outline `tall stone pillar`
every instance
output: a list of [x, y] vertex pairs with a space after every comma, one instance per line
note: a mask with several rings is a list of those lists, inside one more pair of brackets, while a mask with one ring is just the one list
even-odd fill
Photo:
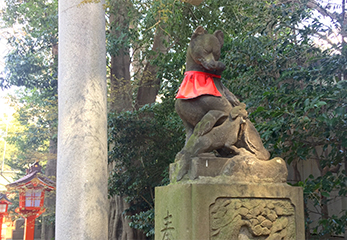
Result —
[[106, 66], [104, 2], [81, 4], [82, 0], [59, 0], [59, 67], [58, 78], [59, 86], [58, 90], [59, 104], [58, 150], [57, 169], [57, 193], [56, 216], [56, 240], [96, 240], [102, 240], [107, 239], [107, 151], [107, 122], [106, 99]]

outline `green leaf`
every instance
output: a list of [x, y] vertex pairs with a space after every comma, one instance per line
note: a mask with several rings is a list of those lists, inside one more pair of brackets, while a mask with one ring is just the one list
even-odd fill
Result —
[[321, 195], [325, 197], [330, 197], [330, 194], [327, 192], [321, 192]]

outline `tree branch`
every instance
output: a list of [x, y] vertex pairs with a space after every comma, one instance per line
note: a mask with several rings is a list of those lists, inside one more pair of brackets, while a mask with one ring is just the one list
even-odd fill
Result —
[[325, 17], [329, 17], [331, 20], [336, 21], [338, 20], [338, 15], [333, 13], [328, 12], [326, 9], [321, 6], [314, 0], [309, 0], [307, 3], [307, 7], [311, 9], [317, 10], [319, 13]]

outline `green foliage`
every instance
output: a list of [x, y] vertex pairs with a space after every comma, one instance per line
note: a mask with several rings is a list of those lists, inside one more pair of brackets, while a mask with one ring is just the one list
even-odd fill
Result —
[[127, 216], [130, 221], [131, 221], [129, 225], [131, 227], [135, 229], [138, 229], [144, 232], [144, 234], [145, 232], [147, 237], [153, 237], [155, 233], [153, 224], [155, 219], [153, 218], [155, 217], [153, 208], [151, 208], [151, 209], [130, 215]]
[[[340, 78], [344, 71], [345, 58], [338, 53], [329, 50], [323, 51], [314, 45], [311, 36], [319, 30], [320, 25], [315, 22], [308, 26], [297, 27], [300, 22], [308, 17], [309, 12], [299, 6], [283, 5], [274, 7], [274, 15], [267, 17], [273, 21], [265, 23], [262, 28], [258, 26], [245, 34], [240, 34], [224, 45], [224, 61], [229, 66], [223, 77], [232, 81], [225, 81], [233, 93], [248, 105], [248, 109], [251, 113], [251, 117], [265, 142], [266, 147], [271, 150], [272, 156], [281, 156], [297, 170], [296, 166], [299, 161], [314, 161], [321, 174], [304, 184], [306, 200], [311, 199], [313, 193], [319, 201], [313, 201], [321, 216], [319, 221], [312, 226], [316, 235], [325, 237], [344, 232], [344, 225], [346, 213], [345, 209], [339, 216], [328, 215], [327, 204], [335, 197], [330, 194], [338, 189], [338, 196], [344, 197], [346, 190], [345, 182], [346, 178], [345, 172], [341, 170], [341, 166], [346, 164], [345, 137], [344, 130], [346, 126], [346, 81]], [[310, 216], [313, 212], [307, 210], [307, 223], [310, 227]], [[296, 181], [300, 181], [302, 177], [298, 176]], [[295, 11], [288, 11], [294, 7]], [[316, 184], [309, 185], [310, 181]]]
[[168, 176], [168, 170], [169, 164], [173, 161], [176, 154], [183, 146], [184, 137], [182, 125], [180, 119], [173, 112], [173, 101], [169, 101], [157, 104], [150, 106], [146, 106], [135, 112], [110, 113], [108, 120], [109, 137], [108, 141], [110, 150], [109, 153], [109, 162], [113, 168], [109, 180], [109, 194], [126, 196], [126, 200], [132, 204], [127, 213], [131, 221], [131, 226], [137, 229], [141, 229], [149, 236], [153, 235], [154, 222], [154, 215], [153, 211], [154, 203], [154, 187], [169, 183]]
[[32, 0], [28, 1], [10, 0], [6, 0], [7, 8], [2, 15], [2, 19], [5, 27], [16, 29], [16, 34], [8, 39], [8, 45], [13, 49], [6, 57], [6, 77], [0, 80], [0, 87], [5, 88], [12, 86], [24, 86], [28, 88], [34, 88], [56, 92], [57, 88], [57, 63], [56, 58], [57, 54], [58, 32], [58, 15], [57, 0], [49, 1], [42, 0], [38, 1]]
[[[330, 172], [323, 176], [320, 176], [316, 178], [312, 175], [303, 182], [299, 182], [298, 185], [303, 187], [304, 193], [305, 205], [310, 200], [314, 202], [314, 206], [319, 206], [323, 204], [328, 204], [328, 202], [333, 200], [330, 195], [334, 190], [338, 191], [338, 195], [342, 196], [346, 196], [346, 186], [347, 178], [344, 170], [339, 172], [335, 175]], [[345, 231], [345, 227], [347, 223], [347, 213], [344, 209], [339, 215], [340, 216], [332, 215], [327, 218], [323, 218], [319, 219], [318, 224], [313, 229], [313, 233], [319, 237], [323, 237], [327, 235], [332, 233], [337, 234], [343, 234]], [[306, 216], [307, 214], [306, 223], [312, 223], [310, 215], [305, 208]]]
[[[159, 55], [153, 62], [159, 69], [158, 75], [162, 82], [160, 93], [164, 103], [173, 99], [183, 76], [185, 65], [185, 55], [190, 36], [198, 25], [202, 25], [211, 33], [219, 28], [225, 33], [225, 40], [221, 60], [228, 65], [222, 76], [224, 84], [236, 95], [247, 104], [250, 115], [268, 148], [274, 156], [281, 156], [295, 168], [298, 161], [315, 161], [322, 174], [312, 179], [323, 184], [304, 185], [305, 195], [307, 201], [313, 194], [325, 198], [325, 202], [314, 202], [322, 214], [330, 198], [330, 192], [339, 189], [339, 196], [345, 196], [345, 187], [342, 180], [346, 175], [338, 168], [346, 162], [346, 139], [343, 132], [346, 127], [346, 82], [339, 77], [344, 74], [345, 58], [337, 50], [342, 48], [336, 45], [333, 50], [322, 50], [313, 43], [312, 36], [317, 36], [318, 31], [326, 31], [326, 27], [312, 14], [305, 1], [253, 1], [249, 0], [227, 1], [211, 1], [207, 0], [197, 7], [177, 1], [134, 2], [134, 6], [138, 6], [137, 34], [131, 35], [137, 39], [129, 42], [129, 46], [135, 46], [141, 41], [146, 48], [152, 42], [155, 26], [160, 26], [165, 32], [170, 49], [167, 53]], [[314, 228], [317, 235], [338, 234], [342, 232], [345, 212], [338, 216], [322, 216], [318, 223]], [[140, 184], [133, 185], [132, 179], [126, 177], [123, 183], [118, 185], [109, 185], [131, 195]], [[132, 217], [133, 224], [137, 229], [146, 228], [143, 219], [148, 220], [145, 209], [142, 215], [138, 213]], [[125, 159], [139, 159], [139, 155], [129, 153], [116, 159], [121, 163]], [[131, 182], [130, 188], [121, 186], [124, 182]], [[127, 129], [126, 133], [133, 137], [134, 130]], [[172, 108], [167, 110], [167, 114], [174, 114]], [[142, 148], [138, 148], [136, 152], [143, 152]], [[126, 148], [124, 144], [122, 151], [133, 147]], [[311, 213], [307, 211], [308, 220]], [[124, 165], [126, 169], [131, 165]], [[140, 126], [144, 123], [135, 123]], [[133, 171], [129, 176], [137, 172]], [[298, 175], [297, 181], [301, 180]]]
[[[17, 135], [19, 128], [20, 124], [11, 116], [5, 113], [1, 113], [0, 116], [0, 159], [7, 163], [8, 160], [12, 158], [16, 151], [16, 146], [15, 148], [14, 144], [10, 144], [6, 139], [8, 135], [15, 133], [17, 130]], [[8, 165], [4, 165], [4, 170], [7, 171], [11, 170]]]
[[8, 159], [8, 165], [15, 169], [20, 169], [24, 173], [29, 164], [32, 164], [38, 158], [42, 163], [55, 156], [51, 156], [49, 153], [50, 140], [56, 141], [57, 123], [57, 100], [56, 96], [48, 96], [43, 99], [43, 95], [36, 89], [31, 90], [18, 90], [16, 95], [12, 96], [11, 101], [16, 110], [14, 117], [18, 121], [19, 125], [15, 131], [9, 133], [6, 139], [8, 142], [16, 147], [16, 151], [10, 159]]
[[7, 55], [5, 61], [5, 69], [3, 74], [4, 78], [0, 79], [0, 88], [8, 88], [13, 86], [22, 87], [12, 98], [12, 104], [16, 106], [16, 118], [20, 124], [22, 129], [21, 134], [16, 133], [8, 135], [8, 141], [16, 146], [18, 152], [9, 160], [9, 164], [12, 168], [22, 170], [37, 159], [44, 161], [53, 157], [48, 154], [49, 146], [56, 145], [57, 121], [57, 71], [58, 37], [58, 0], [44, 0], [38, 1], [30, 0], [26, 1], [14, 0], [5, 0], [7, 7], [1, 15], [2, 23], [5, 29], [14, 29], [14, 34], [8, 39], [8, 46], [11, 50]]
[[[346, 172], [341, 169], [346, 166], [346, 154], [347, 140], [345, 135], [347, 95], [346, 70], [346, 47], [344, 42], [332, 45], [324, 51], [314, 44], [312, 37], [331, 30], [322, 24], [308, 7], [312, 1], [303, 1], [206, 0], [198, 7], [179, 1], [168, 0], [152, 1], [122, 1], [109, 0], [105, 6], [110, 21], [106, 32], [108, 55], [117, 55], [122, 50], [133, 49], [131, 60], [136, 71], [132, 78], [132, 85], [137, 86], [145, 61], [152, 61], [159, 70], [157, 74], [161, 82], [160, 96], [162, 102], [147, 106], [135, 112], [109, 113], [109, 161], [112, 166], [109, 182], [109, 195], [124, 195], [132, 206], [127, 212], [132, 227], [143, 230], [148, 236], [153, 236], [153, 223], [154, 187], [168, 183], [168, 167], [183, 144], [184, 138], [183, 126], [174, 111], [173, 100], [185, 70], [185, 55], [191, 34], [197, 26], [202, 25], [211, 33], [219, 29], [226, 35], [221, 60], [228, 66], [222, 76], [224, 84], [248, 106], [251, 118], [273, 156], [281, 156], [295, 168], [299, 161], [314, 161], [321, 174], [304, 179], [297, 175], [297, 184], [304, 187], [305, 201], [312, 201], [321, 215], [318, 225], [311, 226], [311, 210], [306, 211], [307, 227], [312, 227], [315, 235], [322, 236], [343, 233], [346, 222], [346, 210], [337, 216], [326, 213], [326, 206], [333, 198], [333, 192], [338, 192], [338, 196], [346, 197]], [[8, 8], [2, 17], [8, 27], [19, 22], [22, 34], [8, 40], [13, 49], [7, 57], [5, 78], [0, 80], [0, 87], [21, 86], [32, 89], [19, 97], [18, 103], [23, 104], [19, 112], [18, 119], [25, 127], [26, 134], [9, 137], [11, 141], [27, 152], [47, 153], [48, 139], [55, 139], [56, 122], [57, 59], [55, 53], [57, 46], [57, 0], [25, 1], [7, 0]], [[164, 34], [163, 40], [168, 50], [151, 59], [154, 53], [152, 48], [155, 35], [159, 28]], [[111, 14], [120, 15], [119, 2], [126, 4], [125, 23], [119, 25], [110, 18]], [[341, 14], [330, 14], [339, 32], [344, 33], [344, 21], [340, 18]], [[17, 159], [28, 159], [26, 154]], [[80, 3], [91, 4], [87, 0]], [[327, 7], [327, 11], [334, 12]]]

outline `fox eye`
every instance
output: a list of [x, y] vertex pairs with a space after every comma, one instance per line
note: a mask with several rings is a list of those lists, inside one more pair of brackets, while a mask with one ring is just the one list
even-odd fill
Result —
[[212, 48], [210, 46], [206, 46], [208, 47], [204, 48], [204, 52], [208, 54], [212, 52]]

